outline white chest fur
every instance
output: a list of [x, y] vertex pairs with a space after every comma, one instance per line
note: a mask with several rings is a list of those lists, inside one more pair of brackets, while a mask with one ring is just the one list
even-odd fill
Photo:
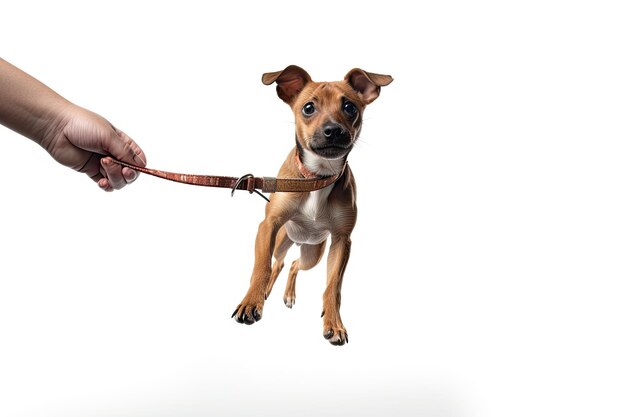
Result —
[[334, 185], [332, 185], [320, 190], [312, 192], [309, 195], [301, 204], [296, 215], [284, 225], [290, 239], [296, 243], [301, 244], [318, 244], [324, 241], [330, 233], [332, 225], [332, 215], [331, 208], [328, 202], [328, 198], [332, 190]]

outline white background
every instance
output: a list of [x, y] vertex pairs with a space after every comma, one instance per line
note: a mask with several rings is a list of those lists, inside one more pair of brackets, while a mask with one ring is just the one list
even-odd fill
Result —
[[396, 79], [366, 111], [362, 139], [349, 158], [359, 186], [359, 219], [344, 283], [342, 314], [351, 339], [349, 345], [335, 348], [323, 340], [320, 314], [326, 263], [299, 275], [296, 307], [288, 311], [281, 301], [286, 275], [281, 276], [258, 325], [241, 326], [229, 317], [247, 289], [252, 266], [253, 242], [265, 203], [243, 192], [231, 199], [227, 190], [197, 188], [143, 176], [129, 188], [108, 195], [87, 178], [55, 163], [40, 147], [10, 131], [0, 127], [0, 242], [0, 416], [434, 416], [622, 416], [626, 414], [626, 304], [626, 193], [626, 16], [618, 1], [428, 2], [317, 1], [313, 2], [239, 1], [217, 6], [198, 2], [8, 2], [0, 13], [0, 54], [74, 102], [103, 115], [137, 141], [147, 154], [149, 166], [172, 171], [226, 175], [274, 175], [293, 144], [293, 119], [288, 107], [260, 82], [261, 74], [297, 63], [316, 80], [339, 80], [353, 67], [391, 75]]

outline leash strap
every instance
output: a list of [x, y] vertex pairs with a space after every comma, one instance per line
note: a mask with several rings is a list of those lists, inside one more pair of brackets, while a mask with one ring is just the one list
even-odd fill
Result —
[[287, 192], [309, 192], [318, 190], [326, 187], [337, 181], [341, 176], [346, 167], [338, 174], [327, 177], [303, 178], [254, 177], [251, 173], [240, 177], [215, 176], [205, 175], [187, 174], [175, 173], [136, 166], [128, 163], [114, 159], [112, 160], [118, 164], [143, 173], [168, 180], [176, 182], [200, 186], [224, 188], [230, 188], [233, 192], [236, 190], [246, 190], [251, 193], [260, 190], [264, 193]]

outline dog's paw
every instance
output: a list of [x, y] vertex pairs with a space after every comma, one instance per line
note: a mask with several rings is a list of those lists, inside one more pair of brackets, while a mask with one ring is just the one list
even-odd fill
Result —
[[348, 335], [346, 330], [342, 325], [341, 327], [337, 326], [328, 326], [324, 326], [323, 334], [324, 338], [328, 340], [331, 344], [337, 346], [341, 346], [348, 342]]
[[239, 323], [250, 325], [262, 319], [262, 313], [263, 305], [260, 303], [242, 303], [243, 304], [238, 305], [230, 318], [234, 318]]
[[295, 294], [289, 295], [286, 294], [283, 298], [284, 303], [286, 306], [287, 307], [291, 309], [295, 303]]

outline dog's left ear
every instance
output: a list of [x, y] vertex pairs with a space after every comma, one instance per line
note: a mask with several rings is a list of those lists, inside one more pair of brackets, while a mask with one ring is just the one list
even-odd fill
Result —
[[366, 103], [369, 104], [375, 100], [379, 95], [381, 86], [385, 86], [389, 84], [393, 81], [392, 77], [388, 75], [376, 74], [367, 72], [358, 68], [355, 68], [348, 72], [344, 78], [353, 89], [361, 94]]
[[263, 74], [262, 79], [263, 84], [270, 85], [275, 81], [277, 84], [277, 93], [280, 98], [288, 104], [291, 105], [296, 96], [300, 93], [306, 84], [311, 81], [311, 78], [305, 70], [295, 65], [291, 65], [280, 71]]

